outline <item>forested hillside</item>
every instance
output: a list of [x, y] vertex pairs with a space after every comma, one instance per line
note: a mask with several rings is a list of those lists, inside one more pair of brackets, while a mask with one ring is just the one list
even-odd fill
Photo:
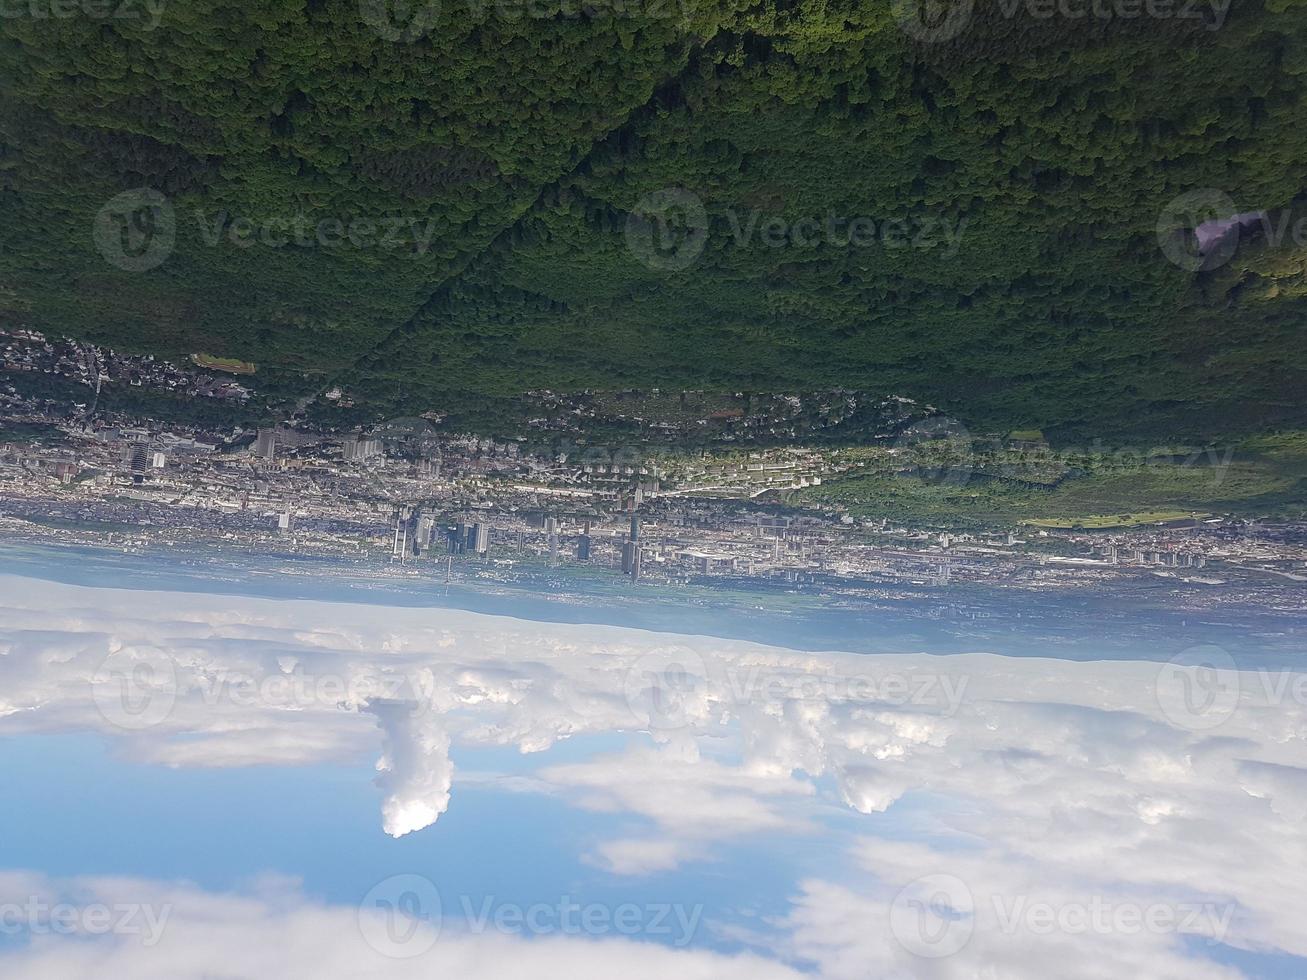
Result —
[[[1039, 427], [1050, 435], [1204, 436], [1307, 421], [1303, 240], [1294, 224], [1307, 216], [1307, 5], [1283, 0], [1152, 16], [1046, 17], [1013, 0], [960, 6], [957, 32], [923, 30], [903, 4], [858, 2], [460, 3], [408, 7], [329, 0], [243, 4], [194, 0], [133, 18], [11, 18], [0, 24], [0, 313], [7, 321], [178, 358], [197, 352], [257, 363], [257, 383], [297, 397], [339, 383], [366, 413], [412, 412], [505, 400], [527, 389], [662, 387], [767, 391], [844, 387], [928, 399], [977, 427]], [[1267, 210], [1216, 250], [1199, 255], [1191, 232], [1199, 220]]]

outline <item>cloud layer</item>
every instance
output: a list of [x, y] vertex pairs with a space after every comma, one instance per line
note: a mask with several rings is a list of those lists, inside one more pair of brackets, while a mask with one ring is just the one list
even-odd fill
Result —
[[[463, 612], [86, 589], [0, 576], [0, 733], [94, 730], [109, 734], [132, 758], [169, 766], [243, 766], [377, 758], [383, 829], [394, 837], [426, 829], [459, 800], [451, 746], [510, 746], [534, 754], [572, 736], [632, 733], [631, 747], [543, 768], [506, 788], [555, 794], [578, 807], [614, 816], [615, 835], [593, 841], [586, 860], [616, 875], [652, 875], [718, 856], [722, 844], [783, 837], [821, 839], [847, 855], [845, 876], [814, 876], [795, 884], [790, 913], [754, 933], [734, 935], [773, 959], [815, 966], [828, 976], [999, 977], [1238, 976], [1202, 954], [1206, 943], [1307, 956], [1297, 910], [1307, 905], [1307, 878], [1284, 870], [1307, 866], [1307, 716], [1297, 678], [1135, 662], [1072, 662], [981, 653], [955, 656], [812, 654], [748, 643], [608, 627], [547, 624]], [[514, 970], [543, 969], [535, 957], [573, 955], [551, 944], [527, 951], [505, 942], [494, 953]], [[1120, 916], [1153, 908], [1153, 926], [1133, 932]], [[923, 948], [921, 932], [945, 937]]]
[[424, 980], [433, 977], [512, 980], [564, 977], [590, 980], [620, 976], [632, 980], [799, 980], [800, 972], [751, 954], [728, 956], [700, 950], [679, 950], [621, 938], [538, 937], [529, 939], [500, 933], [466, 934], [444, 932], [418, 955], [404, 955], [406, 948], [377, 949], [384, 925], [368, 917], [378, 913], [315, 902], [305, 897], [292, 882], [269, 882], [246, 894], [213, 894], [187, 885], [125, 879], [86, 878], [57, 882], [40, 875], [0, 873], [0, 909], [30, 905], [33, 895], [44, 896], [47, 905], [68, 900], [73, 908], [98, 907], [120, 916], [129, 908], [147, 909], [166, 923], [157, 937], [141, 932], [39, 933], [23, 948], [0, 947], [0, 975], [28, 980], [218, 980], [320, 980], [325, 977]]

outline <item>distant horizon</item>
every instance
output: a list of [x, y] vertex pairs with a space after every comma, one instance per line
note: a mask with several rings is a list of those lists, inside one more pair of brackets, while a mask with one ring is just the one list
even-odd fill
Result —
[[[438, 574], [428, 579], [365, 575], [361, 569], [340, 580], [321, 584], [306, 576], [278, 576], [278, 567], [257, 568], [268, 556], [228, 555], [231, 565], [218, 573], [192, 563], [204, 550], [189, 558], [174, 551], [142, 556], [103, 547], [78, 546], [97, 561], [91, 568], [68, 562], [60, 546], [0, 544], [0, 572], [82, 585], [98, 575], [114, 574], [114, 589], [187, 592], [194, 588], [206, 594], [460, 610], [495, 615], [527, 616], [555, 624], [631, 625], [646, 630], [686, 633], [691, 626], [722, 638], [776, 643], [797, 650], [847, 650], [874, 654], [901, 650], [894, 644], [943, 645], [940, 652], [961, 653], [1004, 644], [1026, 656], [1113, 659], [1089, 654], [1088, 648], [1107, 643], [1125, 659], [1145, 658], [1163, 661], [1187, 646], [1215, 640], [1228, 648], [1238, 660], [1264, 666], [1295, 665], [1300, 618], [1291, 613], [1251, 609], [1237, 625], [1129, 600], [1114, 595], [1016, 594], [974, 585], [921, 591], [914, 599], [858, 607], [852, 604], [827, 608], [820, 592], [788, 597], [799, 601], [784, 613], [771, 612], [712, 589], [704, 595], [718, 601], [691, 608], [659, 596], [616, 595], [610, 590], [560, 594], [524, 583], [480, 589], [475, 583], [445, 583]], [[18, 572], [5, 568], [17, 551], [29, 551]], [[1084, 617], [1093, 610], [1110, 617], [1110, 629]], [[1019, 626], [1008, 617], [1015, 604], [1021, 603]], [[1083, 634], [1077, 641], [1072, 623], [1082, 623]], [[591, 576], [580, 576], [577, 586], [592, 583]], [[316, 558], [313, 564], [330, 564], [329, 559]], [[568, 577], [565, 569], [553, 569], [561, 577]], [[170, 563], [161, 571], [160, 558]]]

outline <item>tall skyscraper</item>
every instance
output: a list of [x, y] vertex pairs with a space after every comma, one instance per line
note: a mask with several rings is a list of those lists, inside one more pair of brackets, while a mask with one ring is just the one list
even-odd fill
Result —
[[273, 428], [259, 428], [257, 432], [257, 439], [255, 449], [257, 455], [269, 461], [274, 460], [277, 441], [277, 430]]
[[422, 549], [426, 549], [430, 547], [432, 541], [435, 522], [434, 516], [425, 514], [418, 519], [415, 537], [415, 544]]

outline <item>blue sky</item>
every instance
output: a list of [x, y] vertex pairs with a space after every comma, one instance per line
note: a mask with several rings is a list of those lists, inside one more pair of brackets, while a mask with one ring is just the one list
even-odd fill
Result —
[[[222, 936], [258, 971], [325, 976], [354, 962], [363, 972], [475, 968], [487, 978], [553, 970], [562, 956], [573, 975], [775, 975], [968, 977], [983, 969], [1021, 980], [1084, 961], [1132, 976], [1301, 976], [1307, 944], [1294, 911], [1307, 901], [1307, 882], [1283, 871], [1307, 860], [1307, 762], [1293, 733], [1307, 731], [1307, 706], [1248, 668], [1217, 675], [1216, 697], [1195, 706], [1177, 695], [1177, 667], [1141, 659], [1071, 659], [917, 649], [879, 654], [808, 652], [740, 640], [450, 609], [277, 598], [106, 588], [125, 579], [78, 575], [79, 584], [0, 576], [0, 778], [13, 805], [0, 818], [0, 911], [39, 893], [165, 895], [177, 918], [148, 950], [117, 934], [69, 944], [37, 935], [16, 954], [11, 933], [0, 956], [33, 976], [74, 976], [89, 948], [126, 970], [187, 969], [186, 953]], [[420, 876], [439, 890], [445, 933], [421, 958], [379, 955], [369, 916], [398, 914], [369, 890], [392, 876]], [[635, 907], [642, 919], [626, 934], [607, 926], [520, 947], [529, 927], [469, 932], [466, 911], [556, 906], [565, 901], [603, 912]], [[142, 730], [103, 695], [105, 673], [146, 663], [145, 693], [163, 710]], [[389, 709], [359, 686], [398, 678], [414, 699]], [[696, 911], [685, 933], [649, 926], [657, 907]], [[1139, 909], [1162, 923], [1141, 933], [1122, 924]], [[922, 923], [956, 946], [920, 947]], [[1092, 650], [1095, 622], [1083, 621], [1076, 649]], [[641, 948], [649, 942], [667, 949], [673, 968]]]
[[[5, 816], [0, 844], [0, 867], [36, 869], [55, 876], [117, 875], [186, 880], [211, 891], [238, 891], [263, 874], [274, 873], [301, 879], [306, 893], [330, 903], [353, 904], [382, 877], [415, 871], [437, 883], [447, 918], [457, 917], [466, 898], [477, 909], [486, 899], [523, 905], [557, 901], [563, 893], [580, 902], [703, 904], [718, 919], [741, 907], [780, 914], [801, 868], [834, 872], [839, 862], [821, 840], [797, 841], [772, 836], [715, 851], [712, 862], [649, 877], [616, 877], [581, 861], [588, 842], [599, 837], [615, 818], [569, 807], [565, 801], [544, 795], [526, 795], [475, 782], [459, 794], [459, 806], [441, 819], [440, 832], [393, 840], [378, 832], [371, 764], [255, 767], [213, 770], [169, 769], [122, 760], [99, 735], [29, 736], [0, 740], [0, 779], [11, 799], [24, 801]], [[508, 749], [463, 751], [457, 761], [472, 771], [528, 773], [546, 760]], [[616, 747], [624, 738], [563, 745], [550, 762]], [[695, 944], [736, 948], [706, 927], [696, 931]], [[767, 862], [758, 863], [759, 848], [765, 849]]]

